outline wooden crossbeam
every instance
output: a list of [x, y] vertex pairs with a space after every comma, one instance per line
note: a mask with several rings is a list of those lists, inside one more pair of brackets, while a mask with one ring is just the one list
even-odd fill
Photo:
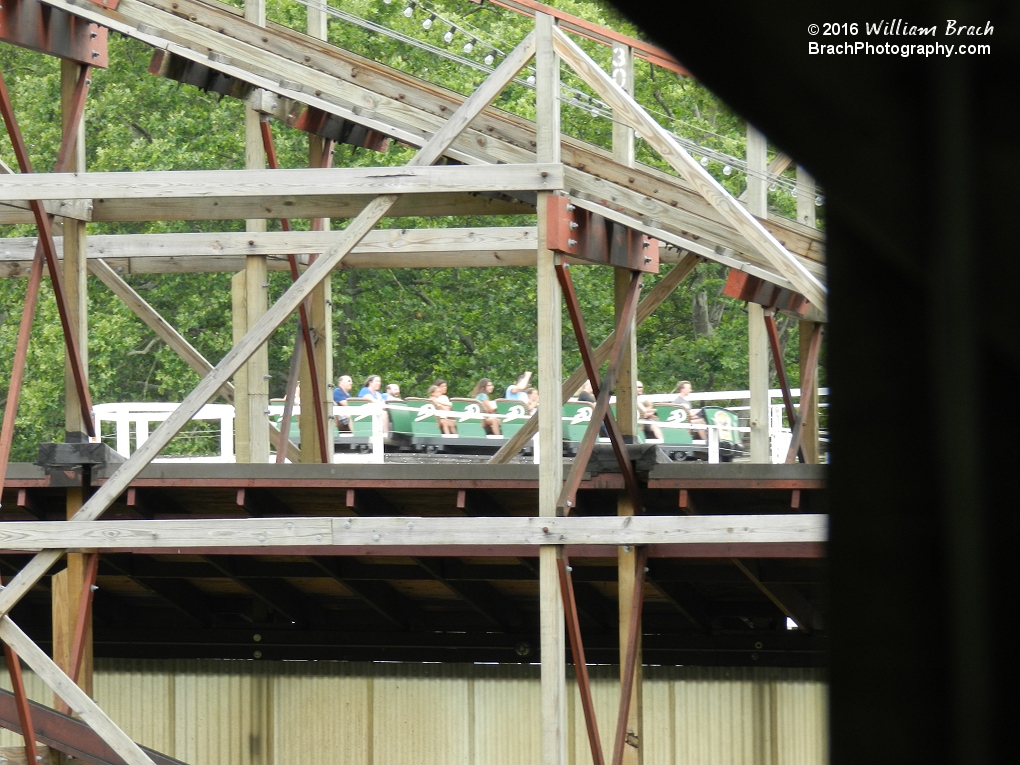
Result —
[[[237, 9], [187, 0], [170, 3], [164, 0], [123, 0], [115, 15], [91, 3], [50, 0], [54, 6], [72, 8], [89, 18], [94, 15], [116, 29], [159, 48], [169, 46], [166, 40], [138, 31], [140, 24], [187, 41], [196, 48], [189, 54], [223, 72], [232, 68], [222, 62], [225, 57], [258, 71], [274, 72], [281, 81], [302, 82], [304, 91], [287, 96], [312, 105], [328, 97], [335, 113], [418, 146], [456, 105], [460, 97], [428, 83], [415, 81], [384, 66], [329, 45], [298, 36], [290, 29], [269, 23], [269, 30], [243, 21]], [[569, 186], [593, 200], [612, 199], [628, 208], [635, 217], [648, 216], [673, 230], [696, 232], [708, 245], [730, 245], [714, 237], [728, 231], [739, 252], [745, 242], [686, 181], [645, 166], [630, 169], [616, 164], [601, 150], [573, 139], [563, 139], [563, 162], [579, 171]], [[535, 129], [532, 122], [497, 110], [487, 110], [480, 121], [456, 141], [449, 155], [466, 162], [528, 162], [534, 158]], [[822, 233], [778, 217], [760, 221], [791, 251], [821, 261]], [[144, 207], [116, 210], [116, 199], [96, 211], [97, 220], [140, 220], [148, 212]], [[257, 75], [234, 67], [235, 75], [256, 82]], [[372, 109], [353, 114], [351, 104], [372, 103]], [[273, 80], [268, 89], [283, 93], [285, 89]], [[178, 207], [173, 214], [179, 218], [191, 215]], [[209, 50], [216, 52], [216, 62], [207, 57]]]
[[109, 520], [99, 524], [88, 521], [11, 521], [0, 524], [0, 549], [10, 551], [69, 549], [80, 551], [191, 548], [249, 548], [270, 551], [274, 548], [380, 547], [465, 546], [595, 545], [785, 543], [814, 543], [826, 541], [827, 516], [814, 514], [759, 516], [613, 516], [426, 518], [390, 517], [193, 519]]
[[645, 112], [642, 107], [573, 42], [558, 29], [555, 34], [556, 49], [566, 63], [610, 104], [617, 119], [621, 119], [637, 131], [678, 172], [686, 178], [713, 207], [767, 259], [776, 270], [784, 276], [819, 309], [825, 310], [827, 292], [824, 286], [766, 229], [681, 147], [677, 141]]
[[563, 167], [554, 164], [463, 165], [287, 169], [265, 170], [220, 170], [69, 173], [25, 173], [6, 176], [0, 188], [0, 201], [75, 199], [124, 199], [157, 201], [169, 198], [231, 199], [256, 197], [260, 199], [336, 195], [422, 194], [478, 192], [554, 191], [563, 188]]
[[[261, 317], [180, 405], [82, 507], [74, 517], [78, 521], [94, 521], [126, 490], [132, 481], [169, 441], [311, 293], [349, 252], [379, 221], [393, 206], [399, 196], [390, 194], [377, 197], [338, 236], [337, 242], [323, 253], [265, 314]], [[469, 97], [408, 164], [410, 168], [426, 167], [438, 160], [445, 150], [486, 105], [496, 97], [534, 55], [535, 39], [532, 33], [512, 51], [489, 78]], [[6, 614], [52, 566], [62, 555], [61, 551], [53, 550], [35, 556], [0, 594], [0, 613]]]

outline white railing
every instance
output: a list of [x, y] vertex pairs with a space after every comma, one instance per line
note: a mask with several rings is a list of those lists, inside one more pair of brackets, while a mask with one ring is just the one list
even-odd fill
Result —
[[[93, 419], [97, 436], [101, 436], [103, 422], [112, 422], [116, 425], [114, 450], [126, 458], [146, 441], [150, 434], [150, 424], [163, 422], [180, 405], [176, 403], [144, 402], [119, 402], [93, 405]], [[206, 404], [191, 420], [219, 420], [219, 455], [169, 456], [158, 457], [155, 461], [168, 462], [222, 462], [231, 463], [235, 461], [234, 444], [234, 406], [226, 404]], [[132, 448], [132, 434], [135, 442]]]
[[[151, 424], [164, 421], [179, 405], [174, 403], [128, 402], [95, 405], [93, 409], [96, 432], [101, 434], [103, 421], [116, 423], [115, 450], [126, 458], [148, 438]], [[339, 452], [333, 456], [333, 462], [356, 462], [382, 464], [385, 459], [385, 404], [371, 402], [354, 407], [332, 406], [331, 418], [340, 415], [358, 419], [371, 418], [372, 429], [367, 452], [352, 450]], [[216, 455], [158, 457], [158, 461], [234, 462], [234, 408], [226, 404], [206, 404], [192, 420], [218, 420], [220, 453]], [[707, 439], [694, 439], [691, 446], [707, 450], [709, 463], [719, 463], [720, 441], [739, 441], [733, 433], [749, 433], [751, 428], [642, 419], [638, 421], [640, 425], [650, 424], [660, 428], [705, 431]], [[784, 423], [785, 408], [782, 403], [773, 403], [773, 399], [781, 399], [782, 393], [779, 389], [770, 389], [769, 422], [770, 456], [773, 463], [784, 463], [792, 436], [791, 429]], [[687, 397], [691, 403], [748, 400], [749, 390], [694, 393]], [[485, 416], [497, 417], [506, 421], [530, 419], [530, 415], [522, 405], [521, 411], [503, 415], [492, 413]], [[652, 394], [641, 397], [649, 403], [671, 403], [677, 394]], [[479, 412], [445, 412], [441, 414], [457, 420], [479, 417]], [[562, 418], [576, 424], [578, 420], [590, 419], [592, 409], [582, 409], [572, 416]], [[272, 404], [267, 411], [267, 421], [271, 417], [277, 420], [283, 413], [283, 405]], [[533, 438], [535, 463], [539, 461], [538, 438]], [[748, 406], [726, 406], [730, 411], [746, 411]], [[292, 412], [293, 419], [300, 415], [300, 405], [295, 405]], [[337, 438], [351, 437], [350, 432], [338, 431]], [[819, 388], [819, 396], [828, 396], [828, 388]], [[792, 397], [799, 399], [800, 389], [791, 389]], [[439, 412], [423, 412], [421, 416], [437, 416]], [[662, 443], [655, 439], [646, 439], [650, 443]], [[496, 441], [499, 436], [488, 436]]]

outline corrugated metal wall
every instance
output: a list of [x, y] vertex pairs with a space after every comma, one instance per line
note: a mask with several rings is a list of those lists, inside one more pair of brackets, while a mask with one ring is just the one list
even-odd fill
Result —
[[[538, 666], [309, 662], [183, 661], [119, 661], [97, 661], [95, 698], [113, 719], [140, 743], [195, 765], [532, 765], [540, 761]], [[827, 687], [817, 670], [762, 668], [649, 667], [645, 669], [644, 700], [645, 765], [822, 765], [827, 762]], [[610, 751], [615, 723], [618, 667], [593, 667], [593, 691], [604, 748]], [[579, 696], [575, 690], [568, 699], [568, 754], [570, 765], [589, 765], [591, 759]], [[52, 694], [29, 672], [25, 681], [31, 698], [51, 704]], [[17, 745], [21, 739], [3, 730], [0, 745]], [[7, 673], [2, 671], [2, 686], [9, 689]]]

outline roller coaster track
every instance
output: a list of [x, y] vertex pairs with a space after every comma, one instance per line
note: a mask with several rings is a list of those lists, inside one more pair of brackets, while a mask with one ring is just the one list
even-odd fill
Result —
[[[278, 115], [296, 101], [413, 145], [422, 145], [463, 102], [464, 96], [274, 23], [262, 27], [245, 20], [237, 8], [213, 1], [185, 0], [121, 0], [114, 11], [87, 0], [42, 0], [48, 3], [252, 86], [257, 91], [249, 97], [256, 108]], [[790, 283], [684, 179], [644, 166], [632, 168], [616, 162], [607, 151], [565, 136], [561, 147], [568, 193], [584, 206], [670, 244], [787, 287]], [[490, 107], [456, 140], [445, 156], [467, 164], [535, 162], [535, 122]], [[823, 233], [780, 217], [769, 216], [758, 220], [819, 280], [825, 279]]]

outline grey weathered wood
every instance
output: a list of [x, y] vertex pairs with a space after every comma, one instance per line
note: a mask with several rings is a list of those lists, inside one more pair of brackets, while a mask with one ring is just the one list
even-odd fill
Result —
[[761, 254], [803, 294], [815, 305], [824, 310], [826, 302], [826, 288], [798, 261], [742, 206], [659, 125], [589, 57], [574, 43], [558, 30], [555, 35], [556, 49], [573, 70], [603, 97], [614, 110], [614, 115], [634, 127], [651, 146], [701, 193], [737, 231], [744, 235]]
[[0, 618], [0, 638], [11, 647], [20, 658], [83, 720], [129, 765], [154, 765], [148, 755], [110, 719], [90, 697], [79, 687], [6, 615]]
[[[558, 256], [546, 248], [548, 194], [540, 193], [538, 197], [537, 306], [538, 386], [547, 403], [540, 401], [537, 418], [540, 453], [539, 480], [539, 515], [554, 517], [557, 512], [556, 504], [563, 482], [561, 412], [556, 398], [561, 388], [562, 362], [562, 299], [555, 271]], [[541, 730], [541, 765], [567, 765], [564, 606], [559, 592], [558, 549], [544, 545], [539, 551], [539, 594], [541, 671], [540, 682]], [[554, 21], [548, 14], [535, 13], [536, 55], [536, 154], [540, 162], [561, 162], [560, 64], [553, 45]]]
[[36, 173], [7, 176], [0, 186], [0, 200], [63, 199], [118, 199], [159, 200], [166, 198], [218, 198], [256, 197], [265, 199], [329, 194], [338, 195], [416, 194], [421, 193], [557, 190], [563, 187], [563, 170], [558, 164], [489, 166], [473, 165], [279, 169], [269, 170], [150, 171], [126, 173]]
[[[655, 311], [675, 290], [679, 284], [694, 268], [701, 260], [696, 256], [687, 252], [677, 264], [645, 297], [637, 307], [636, 323], [637, 327]], [[539, 425], [533, 416], [491, 457], [488, 464], [504, 464], [514, 457], [534, 435]], [[588, 375], [582, 364], [564, 382], [561, 389], [561, 401], [566, 402], [579, 388]], [[594, 363], [600, 367], [609, 357], [616, 335], [614, 330], [593, 352]]]
[[[749, 357], [750, 425], [750, 457], [752, 462], [768, 462], [770, 458], [768, 393], [769, 385], [769, 344], [764, 322], [764, 312], [760, 305], [749, 303], [747, 309]], [[767, 156], [767, 144], [765, 136], [748, 124], [746, 146], [748, 168], [747, 185], [747, 207], [752, 214], [763, 215], [767, 208], [767, 184], [764, 178]]]
[[[336, 243], [302, 274], [275, 304], [223, 358], [182, 403], [99, 489], [74, 517], [79, 520], [90, 521], [98, 518], [169, 441], [240, 367], [243, 363], [286, 319], [311, 292], [392, 207], [398, 197], [394, 195], [383, 195], [372, 201], [338, 236]], [[533, 55], [534, 38], [530, 35], [513, 50], [496, 70], [450, 118], [452, 127], [441, 129], [411, 161], [411, 167], [425, 166], [442, 156], [445, 147], [456, 138], [458, 132], [500, 92]], [[58, 552], [46, 552], [35, 556], [0, 592], [0, 614], [6, 614], [50, 568], [62, 554]]]
[[62, 549], [92, 550], [159, 549], [217, 547], [258, 548], [336, 546], [362, 548], [400, 546], [479, 546], [697, 544], [816, 543], [827, 541], [827, 516], [818, 514], [791, 514], [785, 515], [666, 516], [411, 517], [295, 517], [223, 519], [184, 519], [79, 521], [10, 521], [0, 524], [0, 549], [15, 551]]

